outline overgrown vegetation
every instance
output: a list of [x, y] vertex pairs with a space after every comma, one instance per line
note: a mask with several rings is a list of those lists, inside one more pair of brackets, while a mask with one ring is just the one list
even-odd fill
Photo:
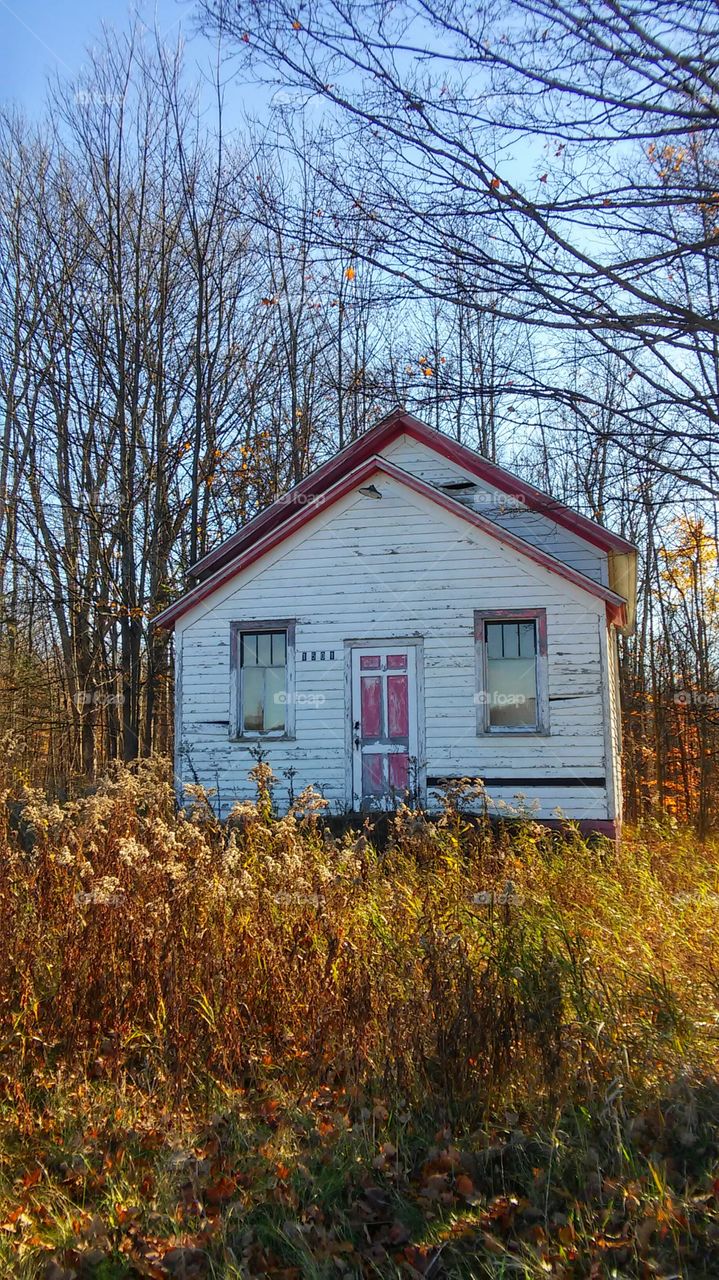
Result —
[[719, 1271], [719, 1091], [716, 1080], [718, 969], [715, 953], [719, 850], [669, 826], [590, 848], [571, 830], [560, 840], [529, 821], [498, 832], [465, 816], [461, 791], [449, 795], [440, 816], [400, 811], [380, 849], [369, 828], [333, 838], [322, 824], [322, 798], [304, 792], [287, 818], [272, 815], [269, 766], [257, 764], [258, 804], [239, 806], [223, 828], [199, 791], [176, 816], [167, 765], [156, 760], [114, 774], [91, 796], [60, 807], [6, 779], [0, 866], [1, 1210], [3, 1274], [26, 1277], [215, 1276], [715, 1276]]

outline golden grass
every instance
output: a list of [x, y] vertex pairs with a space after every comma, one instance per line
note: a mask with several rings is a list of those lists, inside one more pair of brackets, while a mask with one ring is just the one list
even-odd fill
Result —
[[[333, 838], [323, 824], [321, 798], [304, 792], [287, 818], [272, 815], [269, 767], [257, 765], [258, 803], [238, 806], [227, 826], [218, 825], [205, 795], [195, 790], [186, 812], [176, 815], [167, 762], [154, 761], [114, 773], [92, 796], [60, 806], [5, 779], [0, 844], [0, 1034], [6, 1255], [28, 1276], [50, 1257], [58, 1275], [91, 1265], [89, 1275], [175, 1274], [162, 1258], [192, 1239], [198, 1275], [278, 1274], [299, 1264], [299, 1275], [350, 1274], [422, 1274], [422, 1256], [435, 1274], [498, 1275], [521, 1255], [523, 1274], [604, 1275], [591, 1260], [619, 1257], [626, 1274], [651, 1275], [652, 1250], [684, 1257], [690, 1189], [708, 1197], [697, 1266], [708, 1265], [716, 1175], [717, 925], [719, 849], [674, 827], [628, 834], [621, 846], [588, 846], [574, 831], [559, 839], [530, 821], [498, 831], [463, 814], [461, 794], [450, 796], [440, 816], [400, 811], [380, 849], [368, 831]], [[356, 1201], [365, 1195], [360, 1170], [407, 1210], [410, 1219], [388, 1243], [369, 1233], [374, 1259], [359, 1246]], [[645, 1236], [632, 1226], [623, 1244], [606, 1244], [616, 1188], [636, 1200]], [[196, 1188], [178, 1220], [178, 1187], [170, 1155], [180, 1142]], [[482, 1257], [439, 1238], [459, 1217], [484, 1239]], [[530, 1259], [520, 1229], [541, 1226]], [[573, 1207], [549, 1211], [562, 1182]], [[537, 1206], [541, 1218], [523, 1221], [519, 1203]], [[500, 1213], [491, 1204], [507, 1194], [518, 1200]], [[276, 1212], [295, 1223], [285, 1240]], [[320, 1201], [323, 1225], [305, 1215]], [[238, 1245], [249, 1230], [248, 1257]]]

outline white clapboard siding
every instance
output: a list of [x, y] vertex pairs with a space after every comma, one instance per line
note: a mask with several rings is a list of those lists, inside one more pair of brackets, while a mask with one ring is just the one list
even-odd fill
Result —
[[504, 492], [493, 488], [459, 465], [408, 436], [400, 436], [382, 450], [383, 454], [397, 465], [436, 486], [459, 480], [471, 480], [477, 488], [469, 493], [456, 492], [451, 495], [533, 545], [544, 550], [598, 582], [608, 585], [608, 567], [606, 554], [544, 515], [530, 510], [520, 502], [514, 501]]
[[[489, 776], [543, 779], [545, 786], [528, 789], [510, 784], [488, 788], [495, 801], [511, 805], [516, 792], [524, 792], [524, 804], [541, 816], [553, 817], [558, 806], [569, 817], [599, 819], [610, 817], [605, 786], [573, 783], [576, 778], [602, 779], [607, 774], [601, 636], [606, 630], [604, 602], [515, 552], [385, 474], [377, 476], [381, 502], [350, 493], [191, 610], [177, 624], [178, 668], [181, 672], [177, 742], [179, 779], [217, 789], [217, 805], [225, 815], [235, 800], [254, 796], [247, 775], [253, 764], [248, 744], [230, 740], [230, 623], [290, 618], [296, 619], [295, 741], [266, 742], [270, 762], [278, 778], [277, 802], [287, 802], [287, 769], [295, 769], [294, 792], [311, 783], [322, 791], [337, 812], [348, 808], [345, 641], [418, 637], [422, 642], [418, 661], [423, 674], [424, 763], [426, 776]], [[550, 733], [545, 736], [478, 736], [475, 700], [474, 610], [525, 607], [547, 609]], [[325, 661], [300, 660], [313, 651], [326, 653]]]

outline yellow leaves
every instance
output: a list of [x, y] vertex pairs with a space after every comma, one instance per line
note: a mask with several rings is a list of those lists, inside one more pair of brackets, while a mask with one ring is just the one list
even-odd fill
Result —
[[302, 25], [299, 20], [295, 19], [292, 23], [292, 28], [294, 31], [298, 31], [302, 30]]
[[657, 170], [659, 177], [664, 180], [680, 173], [687, 157], [686, 148], [668, 144], [659, 150], [653, 142], [647, 149], [647, 157]]
[[347, 280], [351, 281], [355, 279], [356, 273], [355, 269], [351, 266], [345, 267], [344, 275]]
[[490, 183], [490, 189], [494, 190], [498, 190], [501, 186], [501, 182], [499, 178], [495, 176], [492, 179]]
[[430, 366], [425, 366], [422, 371], [425, 377], [430, 377], [434, 376], [434, 371]]
[[672, 527], [673, 543], [660, 547], [659, 554], [664, 566], [661, 577], [684, 595], [692, 590], [702, 596], [702, 609], [710, 617], [717, 609], [717, 566], [719, 562], [719, 550], [714, 539], [702, 519], [684, 515], [675, 520]]

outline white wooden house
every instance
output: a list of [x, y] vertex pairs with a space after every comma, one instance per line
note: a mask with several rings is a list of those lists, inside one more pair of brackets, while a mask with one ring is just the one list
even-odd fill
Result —
[[390, 807], [408, 791], [431, 809], [443, 782], [461, 777], [482, 778], [499, 813], [530, 808], [540, 820], [577, 819], [587, 828], [613, 834], [621, 816], [621, 740], [616, 633], [634, 627], [636, 553], [635, 546], [398, 409], [345, 448], [194, 566], [195, 586], [159, 616], [157, 623], [175, 630], [177, 787], [196, 780], [214, 791], [223, 817], [235, 801], [255, 794], [247, 777], [260, 743], [280, 781], [275, 797], [280, 806], [309, 783], [320, 789], [336, 812]]

